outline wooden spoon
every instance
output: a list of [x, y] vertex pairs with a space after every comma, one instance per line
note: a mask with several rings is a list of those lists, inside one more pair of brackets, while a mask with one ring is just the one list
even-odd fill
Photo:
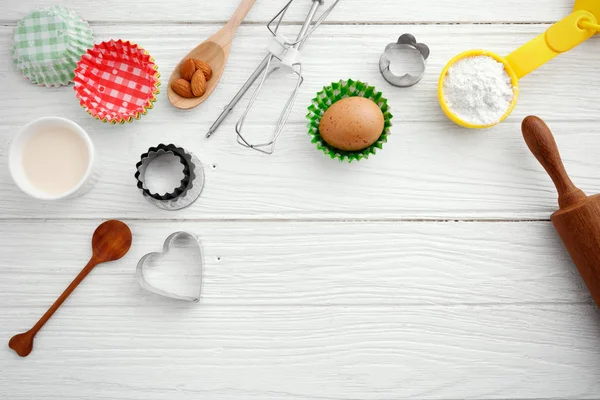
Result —
[[[202, 43], [185, 56], [176, 67], [170, 78], [168, 88], [168, 97], [171, 103], [176, 107], [180, 109], [190, 109], [196, 107], [207, 99], [215, 89], [224, 71], [230, 51], [232, 41], [238, 28], [242, 21], [253, 6], [256, 0], [242, 0], [240, 4], [226, 25], [208, 39]], [[206, 91], [203, 96], [195, 98], [184, 98], [175, 93], [171, 88], [171, 82], [176, 79], [180, 78], [180, 66], [187, 58], [193, 58], [201, 60], [209, 64], [213, 71], [212, 77], [207, 83]]]
[[29, 331], [13, 336], [9, 342], [9, 347], [22, 357], [29, 355], [32, 350], [34, 338], [37, 333], [56, 311], [73, 291], [93, 269], [97, 265], [101, 263], [118, 260], [124, 256], [130, 248], [132, 241], [132, 235], [130, 229], [125, 223], [116, 220], [112, 220], [103, 223], [95, 230], [92, 241], [93, 255], [89, 262], [66, 289], [63, 293], [33, 327]]

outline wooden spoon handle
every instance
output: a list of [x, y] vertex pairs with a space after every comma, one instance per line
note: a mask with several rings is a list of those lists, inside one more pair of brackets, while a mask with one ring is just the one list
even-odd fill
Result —
[[32, 329], [33, 332], [37, 333], [63, 303], [69, 296], [74, 290], [85, 278], [98, 263], [94, 255], [91, 260], [87, 264], [74, 279], [59, 297], [46, 312], [34, 326]]
[[30, 330], [24, 333], [16, 335], [9, 340], [9, 347], [16, 351], [20, 356], [25, 357], [32, 351], [34, 337], [37, 333], [53, 315], [74, 290], [84, 279], [95, 266], [102, 261], [93, 256], [86, 266], [81, 271], [59, 297], [46, 312]]
[[234, 13], [231, 17], [227, 24], [229, 26], [232, 36], [255, 3], [256, 0], [242, 0], [240, 4]]
[[544, 168], [554, 183], [558, 193], [558, 202], [561, 209], [563, 209], [583, 202], [587, 197], [584, 192], [575, 186], [567, 174], [554, 138], [550, 130], [543, 120], [535, 116], [529, 116], [522, 122], [522, 130], [523, 136], [528, 147], [536, 158]]

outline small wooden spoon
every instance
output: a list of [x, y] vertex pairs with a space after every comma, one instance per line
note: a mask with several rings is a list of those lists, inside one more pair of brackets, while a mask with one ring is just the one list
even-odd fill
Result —
[[[190, 109], [196, 107], [207, 99], [215, 89], [224, 71], [230, 51], [232, 41], [238, 28], [242, 21], [253, 6], [256, 0], [242, 0], [242, 1], [226, 25], [208, 39], [202, 43], [185, 56], [176, 67], [170, 78], [168, 88], [168, 97], [171, 103], [176, 107], [180, 109]], [[212, 77], [207, 83], [206, 91], [203, 96], [195, 98], [184, 98], [175, 93], [171, 88], [171, 82], [176, 79], [180, 78], [180, 66], [187, 58], [193, 58], [198, 59], [207, 63], [211, 66], [213, 73]]]
[[124, 256], [130, 248], [132, 241], [132, 235], [130, 229], [125, 223], [116, 220], [112, 220], [103, 223], [95, 230], [92, 241], [93, 255], [89, 262], [66, 289], [63, 293], [33, 327], [29, 331], [13, 336], [9, 342], [9, 347], [15, 351], [20, 357], [26, 357], [32, 351], [34, 338], [37, 333], [56, 311], [73, 291], [93, 269], [97, 265], [101, 263], [118, 260]]

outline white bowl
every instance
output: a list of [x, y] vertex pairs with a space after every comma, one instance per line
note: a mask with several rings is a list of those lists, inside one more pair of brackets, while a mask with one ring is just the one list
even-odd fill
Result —
[[[71, 120], [59, 117], [44, 117], [33, 121], [24, 126], [16, 135], [12, 141], [9, 153], [9, 168], [12, 178], [18, 187], [24, 192], [34, 198], [42, 200], [57, 200], [77, 197], [89, 191], [95, 184], [97, 180], [95, 176], [94, 171], [96, 156], [94, 145], [89, 136], [81, 127]], [[24, 145], [30, 137], [41, 129], [62, 127], [76, 133], [84, 142], [89, 153], [87, 169], [80, 181], [72, 188], [64, 193], [56, 194], [49, 194], [35, 187], [28, 179], [24, 171], [22, 163]]]

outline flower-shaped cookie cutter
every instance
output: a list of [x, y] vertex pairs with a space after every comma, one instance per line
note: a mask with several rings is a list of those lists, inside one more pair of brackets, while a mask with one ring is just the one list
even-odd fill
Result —
[[[198, 303], [200, 301], [202, 282], [203, 266], [202, 247], [198, 237], [190, 233], [184, 231], [180, 231], [172, 234], [165, 240], [162, 252], [154, 252], [147, 254], [140, 259], [136, 268], [136, 278], [141, 287], [152, 293], [171, 299]], [[176, 246], [174, 243], [179, 240], [184, 240], [197, 246], [198, 256], [188, 262], [195, 264], [191, 266], [198, 268], [200, 279], [197, 293], [193, 296], [185, 295], [164, 290], [157, 287], [149, 283], [144, 274], [144, 270], [147, 264], [156, 259], [163, 257], [171, 251]], [[180, 278], [185, 279], [186, 275]]]
[[[384, 52], [380, 58], [379, 65], [380, 72], [386, 81], [391, 84], [398, 87], [409, 87], [414, 85], [421, 80], [425, 73], [427, 60], [430, 54], [430, 50], [428, 46], [422, 43], [418, 43], [413, 35], [409, 34], [402, 34], [396, 43], [391, 43], [387, 45]], [[421, 61], [421, 67], [418, 75], [413, 75], [409, 73], [400, 76], [393, 73], [390, 68], [391, 57], [395, 52], [404, 51], [406, 50], [411, 50], [417, 53]]]

